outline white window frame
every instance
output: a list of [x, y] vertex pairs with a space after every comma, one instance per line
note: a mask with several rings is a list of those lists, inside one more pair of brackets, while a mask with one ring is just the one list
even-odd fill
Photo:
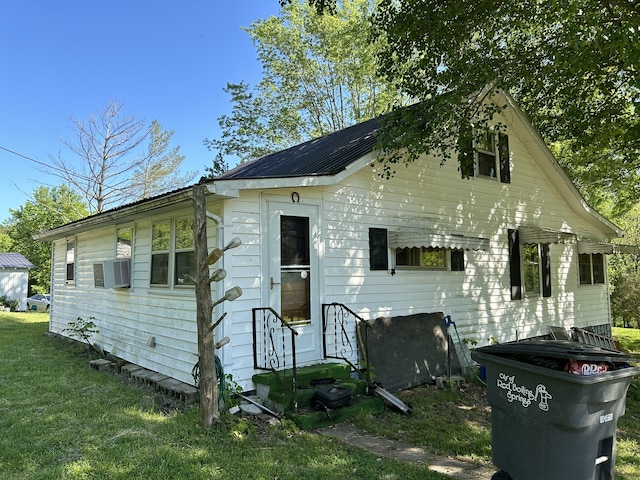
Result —
[[[123, 259], [132, 258], [133, 254], [134, 238], [134, 230], [133, 226], [128, 225], [126, 226], [120, 226], [116, 228], [115, 259]], [[126, 240], [125, 236], [120, 233], [125, 231], [129, 231], [129, 242], [128, 246], [125, 242], [121, 242], [121, 239]]]
[[[409, 270], [432, 271], [451, 271], [452, 264], [451, 257], [451, 253], [453, 249], [449, 248], [429, 247], [408, 247], [404, 248], [395, 248], [394, 250], [395, 270]], [[444, 261], [442, 265], [438, 266], [424, 266], [420, 264], [422, 253], [426, 250], [433, 250], [441, 253]], [[409, 250], [408, 255], [409, 264], [398, 264], [398, 255], [400, 250]]]
[[[191, 217], [186, 215], [176, 217], [165, 219], [159, 219], [153, 222], [152, 221], [151, 238], [150, 274], [149, 281], [150, 287], [157, 288], [168, 288], [172, 289], [189, 288], [194, 288], [193, 282], [185, 275], [179, 278], [177, 275], [177, 255], [192, 252], [195, 260], [195, 252], [193, 235], [190, 238], [192, 244], [188, 247], [177, 245], [177, 241], [178, 225], [184, 220], [193, 221]], [[166, 255], [166, 276], [166, 282], [158, 283], [153, 283], [154, 272], [153, 269], [154, 264], [153, 261], [155, 255]], [[167, 244], [162, 245], [163, 248], [154, 249], [154, 243], [153, 234], [154, 226], [161, 224], [169, 224], [168, 240]], [[195, 272], [191, 272], [191, 276], [195, 277]]]
[[[601, 285], [606, 284], [607, 280], [607, 267], [606, 260], [604, 254], [590, 253], [579, 253], [578, 256], [578, 277], [579, 285], [583, 286], [596, 285]], [[594, 264], [593, 259], [594, 255], [598, 255], [602, 260], [602, 281], [596, 281], [595, 277]], [[589, 261], [589, 273], [590, 277], [588, 282], [584, 281], [581, 267], [583, 263], [581, 260], [588, 257]]]
[[[522, 284], [524, 297], [542, 297], [542, 257], [540, 249], [540, 244], [522, 244], [521, 249], [523, 286]], [[531, 277], [527, 275], [529, 268], [537, 270], [537, 275]], [[527, 255], [527, 251], [535, 249], [535, 260]], [[532, 285], [530, 281], [529, 281], [532, 277], [535, 281], [535, 285]]]
[[[75, 285], [76, 281], [77, 249], [77, 237], [67, 238], [65, 242], [66, 248], [65, 267], [65, 281], [67, 285]], [[70, 270], [69, 270], [71, 266], [71, 279], [69, 274]], [[73, 246], [70, 250], [70, 244], [73, 244]]]
[[[497, 133], [493, 129], [487, 128], [489, 129], [483, 129], [482, 132], [478, 132], [474, 138], [475, 171], [477, 177], [495, 180], [499, 180], [500, 159]], [[481, 173], [481, 155], [488, 157], [493, 157], [493, 166], [492, 170], [489, 174]], [[483, 148], [478, 139], [480, 135], [483, 135], [487, 141], [488, 148]]]

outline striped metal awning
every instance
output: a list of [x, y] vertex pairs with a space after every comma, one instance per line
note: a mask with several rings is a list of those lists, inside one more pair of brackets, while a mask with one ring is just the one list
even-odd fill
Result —
[[535, 244], [570, 243], [574, 241], [576, 237], [572, 233], [556, 231], [539, 227], [531, 226], [522, 226], [519, 230], [519, 236], [521, 244]]
[[578, 243], [578, 254], [640, 254], [640, 248], [633, 245], [625, 245], [612, 243], [600, 242], [585, 240], [580, 240]]
[[481, 250], [485, 251], [489, 250], [489, 239], [484, 238], [467, 236], [458, 234], [447, 234], [439, 233], [428, 230], [409, 230], [405, 231], [389, 231], [389, 247], [394, 248], [411, 248], [415, 247], [455, 249], [472, 250]]

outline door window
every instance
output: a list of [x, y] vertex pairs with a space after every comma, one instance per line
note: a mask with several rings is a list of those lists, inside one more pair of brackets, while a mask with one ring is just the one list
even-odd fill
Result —
[[311, 323], [310, 272], [310, 252], [309, 221], [308, 217], [282, 216], [280, 236], [281, 240], [281, 315], [288, 322], [294, 325], [302, 325]]

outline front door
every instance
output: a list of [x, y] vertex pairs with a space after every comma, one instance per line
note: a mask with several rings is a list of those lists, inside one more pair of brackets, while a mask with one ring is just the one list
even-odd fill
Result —
[[298, 365], [310, 364], [319, 361], [322, 355], [321, 332], [321, 317], [319, 297], [319, 241], [316, 206], [273, 202], [268, 202], [269, 208], [269, 270], [268, 289], [269, 305], [293, 328], [298, 332], [296, 339], [296, 360]]

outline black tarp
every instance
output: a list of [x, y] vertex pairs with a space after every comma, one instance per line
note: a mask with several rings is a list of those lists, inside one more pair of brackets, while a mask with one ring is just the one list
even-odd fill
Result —
[[[387, 390], [392, 392], [435, 381], [436, 377], [448, 375], [447, 335], [443, 312], [435, 312], [393, 317], [380, 317], [366, 322], [364, 339], [366, 344], [369, 365], [372, 371], [374, 381], [382, 385]], [[452, 375], [460, 373], [460, 366], [453, 343], [449, 342]]]

